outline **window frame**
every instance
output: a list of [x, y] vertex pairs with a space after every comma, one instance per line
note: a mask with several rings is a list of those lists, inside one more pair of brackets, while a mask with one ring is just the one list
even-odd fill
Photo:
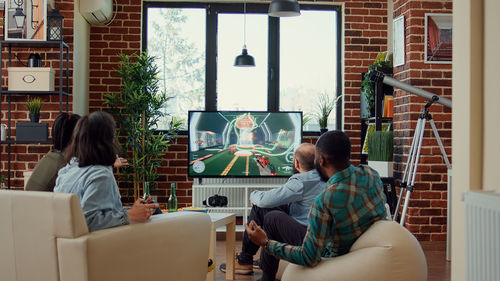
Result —
[[[191, 2], [155, 2], [143, 1], [142, 28], [142, 51], [147, 51], [148, 17], [148, 8], [204, 8], [206, 11], [206, 24], [205, 93], [205, 111], [217, 111], [217, 35], [218, 19], [217, 15], [223, 13], [243, 13], [243, 3], [213, 3]], [[268, 75], [267, 84], [268, 91], [267, 96], [267, 111], [272, 112], [279, 112], [279, 104], [280, 98], [279, 91], [280, 85], [279, 60], [280, 42], [279, 44], [280, 32], [280, 22], [278, 17], [268, 17], [268, 54], [267, 71]], [[337, 31], [336, 36], [337, 52], [336, 57], [337, 61], [336, 72], [336, 89], [337, 97], [343, 94], [342, 71], [343, 60], [342, 39], [343, 30], [342, 19], [342, 6], [337, 4], [300, 4], [301, 10], [328, 10], [337, 12], [337, 20], [336, 25]], [[246, 10], [247, 14], [257, 13], [260, 14], [267, 14], [269, 3], [246, 3]], [[342, 103], [337, 103], [336, 108], [336, 129], [340, 131], [343, 127], [343, 120]], [[317, 136], [320, 132], [308, 131], [303, 131], [303, 136]], [[187, 132], [186, 129], [181, 132]]]

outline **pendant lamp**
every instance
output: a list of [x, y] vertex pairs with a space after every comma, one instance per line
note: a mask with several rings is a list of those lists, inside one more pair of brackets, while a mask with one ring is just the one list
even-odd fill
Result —
[[255, 67], [255, 63], [254, 58], [250, 55], [248, 53], [246, 45], [246, 2], [244, 2], [244, 43], [242, 51], [242, 54], [237, 56], [235, 59], [234, 66], [239, 67]]
[[295, 0], [273, 0], [270, 5], [269, 8], [268, 14], [269, 16], [278, 17], [288, 17], [299, 16], [300, 14], [300, 10], [299, 3]]

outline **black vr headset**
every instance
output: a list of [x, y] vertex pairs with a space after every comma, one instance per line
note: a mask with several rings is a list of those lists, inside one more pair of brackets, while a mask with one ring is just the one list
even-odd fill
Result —
[[203, 200], [202, 204], [208, 207], [226, 207], [228, 203], [228, 200], [226, 196], [221, 196], [217, 194], [214, 195], [209, 197], [205, 200]]

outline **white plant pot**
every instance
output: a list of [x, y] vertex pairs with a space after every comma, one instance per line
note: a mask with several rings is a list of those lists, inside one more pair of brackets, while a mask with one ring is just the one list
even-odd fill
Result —
[[368, 166], [377, 171], [380, 177], [384, 178], [393, 177], [393, 166], [394, 162], [380, 161], [368, 161]]

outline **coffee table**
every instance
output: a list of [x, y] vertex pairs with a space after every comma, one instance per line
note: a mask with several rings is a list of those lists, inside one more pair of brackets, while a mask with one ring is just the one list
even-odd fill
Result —
[[[213, 260], [214, 264], [216, 263], [215, 258], [216, 233], [216, 229], [222, 226], [226, 226], [226, 280], [234, 280], [235, 244], [235, 228], [236, 218], [235, 214], [221, 213], [209, 213], [211, 220], [211, 231], [210, 238], [209, 257]], [[216, 266], [212, 271], [207, 274], [206, 281], [215, 281], [215, 274], [218, 269]]]

